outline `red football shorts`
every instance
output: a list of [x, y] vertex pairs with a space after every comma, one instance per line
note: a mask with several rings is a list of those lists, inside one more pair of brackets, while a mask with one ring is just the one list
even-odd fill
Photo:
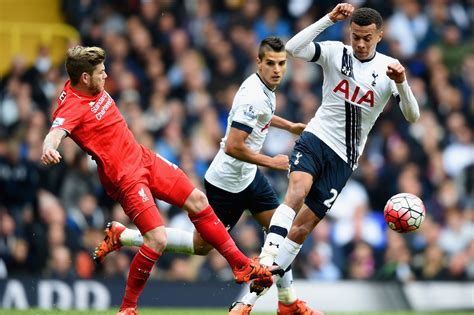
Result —
[[126, 188], [120, 195], [120, 202], [125, 212], [131, 220], [143, 234], [155, 228], [164, 224], [153, 199], [156, 198], [181, 208], [195, 187], [190, 181], [183, 171], [173, 164], [157, 154], [149, 151], [144, 158], [144, 166], [136, 172], [136, 179], [134, 184]]

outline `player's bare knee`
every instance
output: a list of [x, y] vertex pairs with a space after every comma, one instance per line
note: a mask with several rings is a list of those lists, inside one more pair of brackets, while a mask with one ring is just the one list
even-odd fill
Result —
[[183, 207], [185, 210], [191, 213], [196, 213], [206, 208], [209, 204], [208, 200], [205, 194], [201, 191], [197, 189], [195, 189], [190, 195], [186, 201]]
[[307, 193], [304, 187], [298, 187], [298, 185], [294, 185], [291, 190], [288, 190], [284, 203], [286, 204], [293, 209], [297, 209], [301, 208]]

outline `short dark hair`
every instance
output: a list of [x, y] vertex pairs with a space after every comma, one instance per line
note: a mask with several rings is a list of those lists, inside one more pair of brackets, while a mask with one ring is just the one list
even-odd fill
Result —
[[352, 15], [350, 22], [356, 24], [360, 26], [367, 26], [373, 24], [377, 25], [376, 26], [377, 30], [380, 30], [382, 28], [383, 20], [379, 12], [374, 9], [370, 8], [362, 7], [363, 8], [356, 9]]
[[258, 54], [258, 58], [262, 60], [263, 59], [266, 52], [269, 51], [281, 52], [284, 51], [284, 45], [281, 39], [277, 37], [271, 36], [262, 40], [259, 47]]
[[78, 83], [81, 75], [85, 72], [91, 75], [97, 65], [103, 63], [106, 57], [105, 52], [102, 48], [98, 47], [90, 47], [76, 46], [71, 48], [67, 51], [65, 64], [67, 72], [72, 84], [74, 85]]

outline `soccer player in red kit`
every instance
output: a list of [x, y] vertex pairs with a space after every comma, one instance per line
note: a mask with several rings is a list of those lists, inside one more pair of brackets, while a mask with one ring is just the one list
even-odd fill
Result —
[[48, 165], [60, 163], [61, 156], [57, 149], [67, 135], [95, 160], [100, 179], [107, 193], [122, 205], [125, 212], [140, 231], [144, 238], [144, 242], [132, 261], [123, 300], [118, 314], [138, 314], [136, 310], [137, 302], [154, 265], [166, 246], [166, 234], [164, 224], [153, 198], [163, 200], [186, 210], [196, 229], [202, 237], [224, 256], [232, 268], [236, 282], [241, 283], [257, 278], [271, 284], [272, 280], [271, 272], [257, 261], [247, 258], [236, 246], [223, 225], [215, 215], [204, 193], [195, 188], [184, 173], [176, 166], [149, 149], [137, 143], [110, 95], [103, 89], [107, 76], [104, 65], [105, 53], [102, 48], [77, 46], [68, 50], [65, 65], [69, 77], [58, 99], [58, 107], [54, 113], [52, 126], [43, 143], [42, 163]]

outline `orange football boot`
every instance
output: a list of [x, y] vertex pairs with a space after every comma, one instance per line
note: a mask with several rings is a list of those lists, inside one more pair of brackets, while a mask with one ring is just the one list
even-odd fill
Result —
[[307, 306], [305, 302], [301, 300], [297, 299], [296, 301], [291, 304], [287, 305], [279, 301], [278, 306], [277, 315], [324, 315], [324, 313], [319, 311], [313, 310]]
[[136, 308], [132, 307], [128, 307], [130, 308], [126, 308], [118, 311], [117, 315], [139, 315], [139, 314], [136, 310]]
[[122, 247], [120, 239], [121, 234], [126, 228], [124, 225], [115, 221], [107, 223], [104, 240], [97, 246], [92, 255], [94, 260], [98, 263], [102, 263], [104, 260], [106, 255]]
[[246, 283], [253, 279], [258, 279], [261, 284], [269, 287], [273, 284], [272, 274], [266, 266], [260, 264], [258, 257], [253, 258], [249, 260], [248, 265], [244, 266], [239, 269], [233, 269], [233, 271], [236, 283], [240, 284], [245, 282]]
[[252, 309], [252, 305], [248, 304], [245, 304], [241, 302], [235, 302], [230, 306], [228, 315], [249, 315]]

